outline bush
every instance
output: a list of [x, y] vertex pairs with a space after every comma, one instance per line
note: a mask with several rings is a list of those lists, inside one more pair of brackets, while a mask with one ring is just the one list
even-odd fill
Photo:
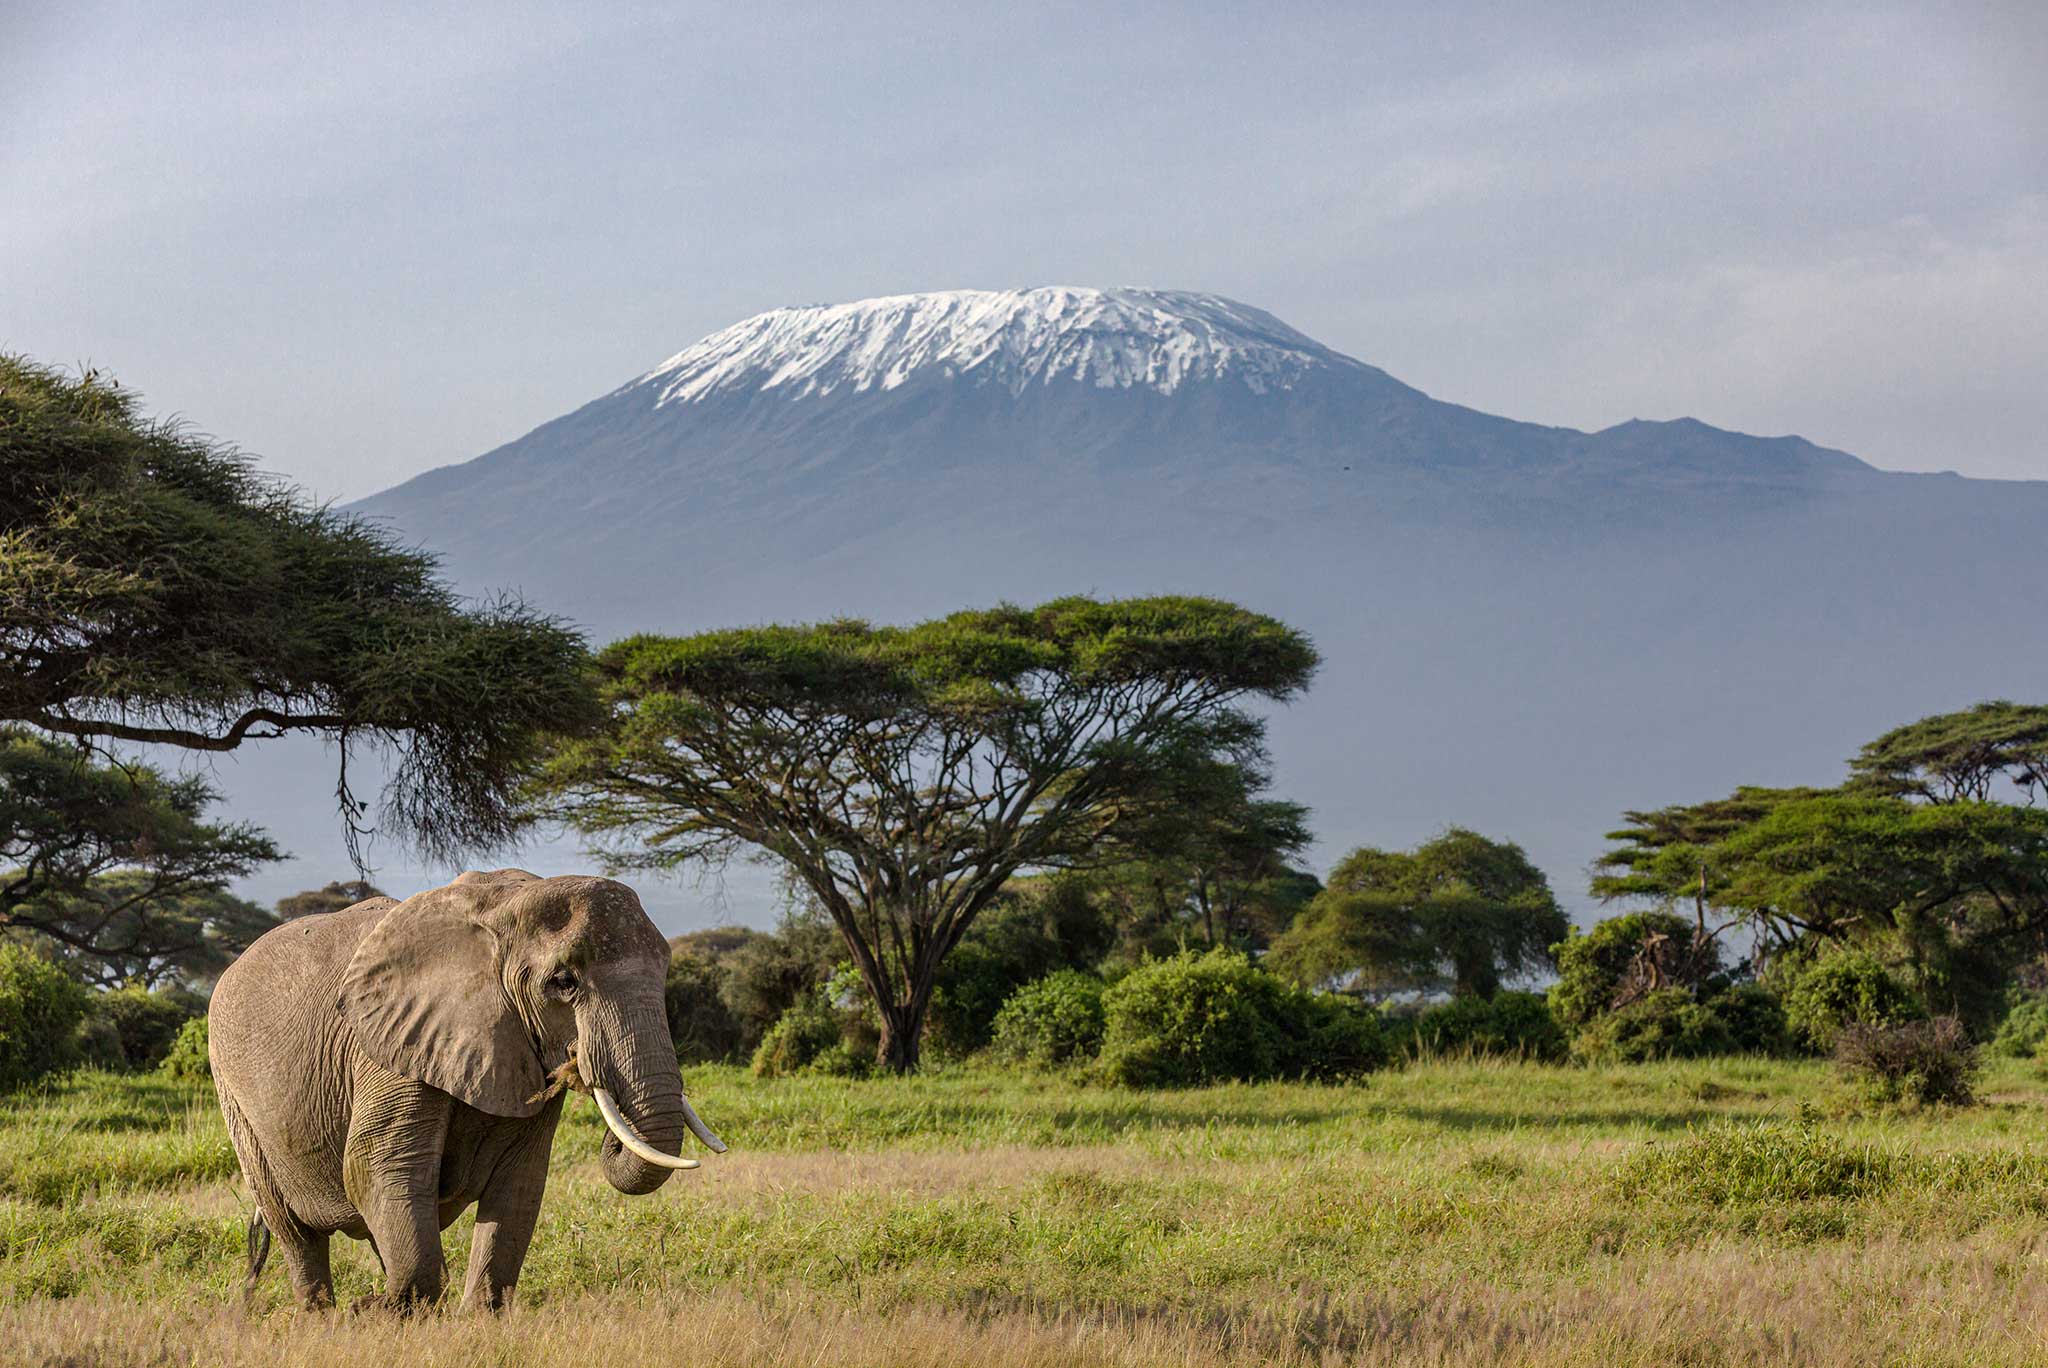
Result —
[[670, 1033], [679, 1061], [686, 1064], [726, 1061], [739, 1055], [745, 1041], [745, 1026], [720, 993], [725, 978], [718, 965], [710, 959], [678, 948], [672, 955], [665, 979], [664, 994]]
[[1572, 1040], [1572, 1053], [1583, 1061], [1602, 1063], [1633, 1063], [1734, 1053], [1738, 1046], [1727, 1023], [1710, 1007], [1696, 1001], [1686, 989], [1673, 988], [1655, 991], [1635, 1002], [1594, 1019]]
[[163, 1061], [186, 1022], [204, 1013], [205, 1003], [197, 995], [175, 989], [152, 991], [132, 986], [97, 994], [92, 1003], [91, 1015], [110, 1024], [118, 1037], [121, 1062], [112, 1066], [136, 1071], [154, 1069]]
[[125, 1071], [128, 1067], [119, 1033], [113, 1022], [104, 1016], [89, 1012], [80, 1023], [74, 1035], [74, 1053], [77, 1063], [82, 1067], [113, 1072]]
[[1780, 1056], [1791, 1052], [1793, 1044], [1784, 1009], [1777, 995], [1759, 983], [1737, 984], [1707, 999], [1705, 1004], [1725, 1023], [1732, 1038], [1734, 1051], [1741, 1053]]
[[172, 1077], [188, 1079], [211, 1078], [208, 1019], [204, 1016], [197, 1016], [184, 1023], [161, 1064], [162, 1071]]
[[1077, 1059], [1092, 1058], [1101, 1048], [1104, 1029], [1104, 982], [1095, 975], [1072, 969], [1057, 971], [1024, 986], [1011, 995], [994, 1018], [993, 1051], [999, 1056], [1045, 1069]]
[[1674, 914], [1650, 911], [1628, 914], [1603, 921], [1584, 934], [1573, 933], [1550, 948], [1560, 976], [1548, 993], [1553, 1015], [1569, 1030], [1578, 1030], [1611, 1011], [1625, 975], [1646, 945], [1655, 942], [1666, 948], [1663, 957], [1688, 958], [1678, 982], [1687, 987], [1713, 976], [1721, 968], [1718, 948], [1709, 944], [1695, 963], [1687, 957], [1696, 929], [1694, 924]]
[[1853, 1023], [1840, 1030], [1833, 1055], [1842, 1072], [1865, 1085], [1878, 1099], [1892, 1103], [1907, 1098], [1924, 1105], [1942, 1103], [1965, 1106], [1974, 1101], [1972, 1083], [1980, 1062], [1961, 1021], [1952, 1015], [1888, 1025]]
[[975, 920], [940, 969], [924, 1043], [927, 1051], [942, 1056], [962, 1056], [992, 1044], [999, 1011], [1022, 988], [1062, 969], [1082, 969], [1094, 963], [1116, 943], [1116, 929], [1104, 912], [1089, 899], [1085, 881], [1073, 875], [1050, 875], [1019, 881]]
[[842, 1043], [839, 1022], [820, 996], [812, 994], [801, 999], [784, 1013], [765, 1034], [752, 1057], [751, 1070], [759, 1078], [787, 1077], [801, 1072], [826, 1053], [839, 1047]]
[[20, 944], [0, 943], [0, 1091], [14, 1090], [50, 1073], [73, 1066], [78, 1060], [78, 1030], [89, 1006], [89, 993], [60, 968]]
[[1545, 1061], [1561, 1060], [1567, 1052], [1568, 1038], [1543, 994], [1502, 990], [1490, 998], [1464, 996], [1422, 1011], [1404, 1025], [1408, 1047], [1416, 1053], [1500, 1056]]
[[1254, 966], [1244, 955], [1216, 949], [1200, 955], [1188, 952], [1141, 965], [1104, 992], [1103, 1074], [1110, 1080], [1134, 1086], [1191, 1086], [1233, 1079], [1251, 1081], [1286, 1076], [1339, 1078], [1366, 1071], [1384, 1061], [1385, 1049], [1375, 1013], [1347, 1000], [1309, 994]]
[[1842, 1030], [1851, 1025], [1890, 1026], [1926, 1017], [1918, 997], [1874, 955], [1865, 950], [1839, 950], [1787, 967], [1782, 1001], [1789, 1028], [1801, 1044], [1819, 1053], [1831, 1053]]
[[803, 996], [775, 1023], [754, 1053], [751, 1067], [757, 1076], [774, 1078], [806, 1071], [860, 1077], [870, 1071], [880, 1042], [879, 1021], [856, 969], [851, 963], [841, 963], [824, 982]]
[[2018, 1058], [2034, 1058], [2040, 1056], [2048, 1045], [2048, 993], [2017, 993], [2011, 1007], [1992, 1040], [1989, 1048], [1995, 1053]]

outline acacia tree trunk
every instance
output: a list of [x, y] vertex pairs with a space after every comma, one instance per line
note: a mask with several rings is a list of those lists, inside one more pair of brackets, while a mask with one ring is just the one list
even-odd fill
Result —
[[880, 1009], [881, 1025], [876, 1061], [878, 1067], [893, 1073], [904, 1074], [915, 1072], [919, 1065], [922, 1032], [930, 994], [913, 991], [913, 1002], [885, 1006]]

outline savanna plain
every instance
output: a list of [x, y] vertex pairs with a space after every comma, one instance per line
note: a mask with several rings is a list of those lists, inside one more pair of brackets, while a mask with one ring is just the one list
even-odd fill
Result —
[[[958, 1065], [903, 1079], [756, 1078], [735, 1067], [691, 1068], [687, 1083], [733, 1147], [644, 1201], [619, 1197], [597, 1172], [601, 1124], [587, 1100], [573, 1099], [556, 1143], [550, 1191], [515, 1307], [503, 1316], [294, 1311], [275, 1261], [246, 1306], [242, 1294], [247, 1197], [208, 1085], [162, 1077], [75, 1073], [9, 1100], [0, 1123], [0, 1360], [41, 1364], [977, 1364], [2010, 1364], [2048, 1362], [2048, 1083], [2032, 1061], [1994, 1063], [1967, 1110], [1872, 1108], [1821, 1062], [1736, 1059], [1599, 1067], [1426, 1059], [1343, 1087], [1267, 1083], [1148, 1093]], [[370, 1248], [337, 1239], [337, 1291], [343, 1305], [376, 1289]], [[458, 1270], [469, 1240], [467, 1215], [444, 1238]]]

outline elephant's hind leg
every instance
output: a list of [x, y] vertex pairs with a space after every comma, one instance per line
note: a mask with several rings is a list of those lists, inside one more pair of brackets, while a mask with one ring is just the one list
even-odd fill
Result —
[[275, 1182], [256, 1138], [229, 1091], [217, 1081], [216, 1091], [238, 1160], [255, 1197], [258, 1215], [249, 1228], [249, 1261], [244, 1290], [245, 1301], [252, 1299], [270, 1245], [274, 1241], [299, 1305], [312, 1310], [334, 1305], [328, 1233], [309, 1229], [292, 1214]]

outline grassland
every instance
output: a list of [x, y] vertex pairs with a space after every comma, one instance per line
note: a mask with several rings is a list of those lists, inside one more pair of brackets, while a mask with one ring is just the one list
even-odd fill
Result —
[[[1817, 1063], [1721, 1061], [1605, 1070], [1482, 1063], [1426, 1063], [1352, 1087], [1262, 1085], [1147, 1094], [960, 1069], [902, 1081], [755, 1080], [736, 1070], [692, 1070], [691, 1091], [734, 1149], [643, 1200], [618, 1196], [597, 1175], [598, 1121], [576, 1100], [557, 1143], [550, 1195], [515, 1310], [504, 1318], [293, 1312], [274, 1265], [252, 1314], [239, 1305], [245, 1196], [209, 1092], [163, 1080], [84, 1075], [0, 1106], [0, 1362], [69, 1364], [590, 1363], [989, 1365], [1288, 1363], [1445, 1364], [2048, 1363], [2048, 1079], [2009, 1063], [1986, 1079], [1984, 1104], [1961, 1112], [1866, 1111]], [[374, 1290], [368, 1247], [340, 1240], [336, 1268], [343, 1302]], [[464, 1257], [466, 1220], [445, 1237], [452, 1263]]]

